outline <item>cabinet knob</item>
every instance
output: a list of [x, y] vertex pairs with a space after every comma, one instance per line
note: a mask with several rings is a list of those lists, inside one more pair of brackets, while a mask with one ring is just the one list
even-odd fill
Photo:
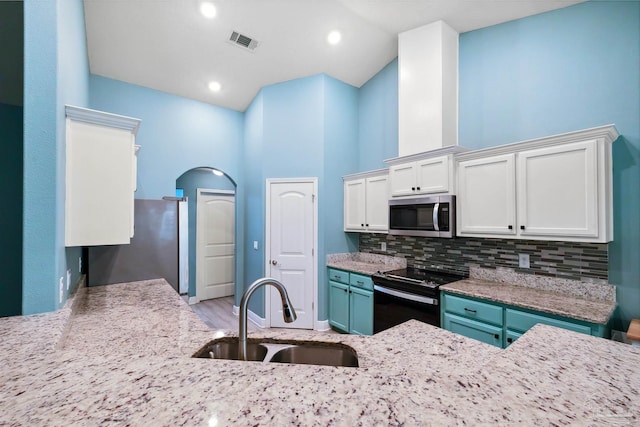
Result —
[[344, 292], [347, 293], [348, 292], [347, 289], [344, 289]]
[[521, 225], [520, 228], [521, 230], [525, 230], [525, 226], [523, 225]]
[[417, 189], [419, 192], [420, 188], [421, 187], [416, 187], [416, 191]]
[[369, 224], [366, 224], [366, 227], [369, 227]]
[[353, 291], [349, 290], [349, 294], [353, 293], [351, 292]]
[[501, 338], [500, 337], [499, 334], [494, 334], [494, 338], [497, 339]]
[[513, 226], [512, 225], [508, 225], [508, 229], [511, 230], [513, 229]]
[[512, 343], [513, 341], [514, 340], [510, 337], [506, 339], [508, 340], [507, 341], [508, 343]]
[[414, 187], [412, 187], [412, 191], [415, 191], [417, 189]]
[[361, 227], [364, 227], [364, 223], [361, 223]]

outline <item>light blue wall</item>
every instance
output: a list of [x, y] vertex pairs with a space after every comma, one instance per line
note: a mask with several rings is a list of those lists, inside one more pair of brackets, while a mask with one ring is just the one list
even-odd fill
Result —
[[241, 158], [243, 135], [243, 113], [192, 100], [131, 84], [94, 75], [90, 76], [90, 102], [91, 108], [142, 119], [135, 143], [142, 146], [138, 156], [138, 185], [135, 197], [143, 199], [158, 199], [175, 193], [175, 180], [185, 172], [196, 167], [209, 166], [223, 170], [237, 183], [241, 186]]
[[[247, 284], [264, 275], [264, 235], [266, 179], [277, 178], [318, 177], [318, 210], [319, 214], [318, 231], [318, 316], [320, 320], [327, 319], [325, 265], [326, 254], [330, 252], [346, 252], [355, 248], [354, 240], [342, 232], [342, 175], [354, 170], [356, 162], [357, 126], [357, 89], [323, 74], [264, 87], [246, 112], [245, 125], [245, 155], [247, 191], [246, 243], [248, 250], [245, 270]], [[255, 313], [264, 316], [264, 295], [260, 292], [253, 296], [250, 307]], [[253, 241], [258, 241], [259, 250], [253, 250]]]
[[[64, 103], [86, 106], [88, 102], [88, 66], [85, 42], [86, 38], [83, 13], [83, 4], [81, 0], [55, 0], [44, 2], [24, 2], [25, 37], [24, 42], [24, 178], [23, 275], [23, 314], [54, 310], [60, 307], [58, 292], [58, 281], [61, 276], [66, 281], [67, 257], [74, 258], [80, 254], [79, 249], [66, 250], [64, 246], [64, 195], [65, 189], [64, 170], [65, 124]], [[76, 260], [70, 259], [69, 266], [72, 270], [72, 284], [79, 274]], [[62, 304], [66, 299], [67, 290], [65, 285]]]
[[[239, 307], [241, 294], [248, 285], [257, 279], [264, 276], [264, 243], [265, 231], [264, 227], [265, 215], [265, 186], [263, 166], [264, 140], [263, 118], [264, 90], [261, 90], [251, 103], [245, 114], [245, 128], [244, 153], [245, 173], [244, 177], [246, 185], [243, 199], [246, 207], [246, 214], [243, 220], [245, 235], [244, 245], [246, 248], [244, 268], [245, 283], [238, 283], [235, 304]], [[264, 302], [262, 292], [255, 294], [250, 302], [252, 311], [258, 311], [263, 312], [262, 306]], [[253, 242], [258, 242], [258, 250], [254, 249]]]
[[[91, 108], [142, 119], [135, 143], [142, 146], [138, 156], [138, 187], [135, 198], [156, 199], [175, 194], [176, 181], [183, 173], [198, 167], [211, 167], [224, 171], [236, 184], [236, 210], [239, 219], [245, 216], [244, 184], [244, 165], [242, 160], [244, 127], [244, 114], [239, 112], [127, 83], [98, 76], [90, 75], [90, 102]], [[243, 263], [246, 247], [238, 244], [236, 252], [237, 259], [236, 280], [238, 285], [245, 282]], [[243, 227], [236, 227], [236, 242], [244, 242], [245, 231]], [[195, 269], [190, 269], [190, 296], [195, 292]], [[190, 205], [190, 217], [196, 213]]]
[[23, 174], [22, 160], [23, 152], [23, 108], [18, 106], [0, 104], [0, 180], [3, 184], [3, 194], [5, 202], [0, 205], [0, 233], [3, 237], [0, 243], [0, 250], [2, 254], [0, 258], [0, 269], [3, 273], [3, 277], [0, 281], [0, 316], [21, 315], [22, 307], [22, 220], [23, 212], [22, 208], [23, 188], [22, 178]]
[[344, 194], [343, 176], [353, 172], [358, 162], [358, 99], [359, 89], [329, 77], [324, 76], [324, 137], [323, 170], [319, 182], [319, 221], [318, 294], [318, 319], [323, 320], [328, 319], [328, 282], [326, 264], [326, 255], [334, 253], [354, 252], [358, 251], [358, 235], [354, 233], [344, 233], [344, 218], [343, 214]]
[[[189, 281], [188, 296], [196, 296], [196, 235], [197, 213], [197, 188], [231, 191], [235, 192], [236, 188], [235, 183], [226, 176], [218, 176], [212, 173], [212, 168], [197, 168], [186, 172], [176, 180], [176, 188], [180, 188], [184, 190], [184, 195], [188, 200], [188, 221], [189, 227], [188, 231], [189, 275]], [[243, 259], [236, 259], [236, 267], [244, 265]], [[236, 268], [236, 278], [240, 277]], [[236, 222], [236, 231], [239, 225]], [[236, 242], [239, 238], [236, 234]], [[239, 218], [238, 214], [235, 218]]]
[[460, 89], [459, 144], [468, 148], [483, 148], [538, 137], [614, 123], [623, 137], [613, 145], [614, 195], [614, 242], [609, 245], [609, 268], [610, 282], [618, 286], [619, 320], [613, 327], [626, 329], [629, 319], [640, 316], [640, 223], [637, 216], [640, 211], [640, 13], [640, 1], [608, 1], [585, 3], [492, 27], [465, 33], [460, 36]]
[[358, 89], [358, 106], [359, 110], [358, 125], [359, 130], [358, 141], [358, 160], [356, 172], [380, 169], [387, 167], [383, 160], [398, 157], [398, 62], [396, 58]]

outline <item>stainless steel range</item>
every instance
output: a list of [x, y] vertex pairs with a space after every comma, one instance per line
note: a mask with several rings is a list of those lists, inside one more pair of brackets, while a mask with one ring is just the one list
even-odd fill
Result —
[[440, 327], [440, 297], [439, 286], [468, 278], [464, 275], [450, 273], [437, 270], [431, 270], [411, 268], [375, 273], [372, 277], [374, 284], [374, 334], [412, 319], [418, 320], [436, 326]]

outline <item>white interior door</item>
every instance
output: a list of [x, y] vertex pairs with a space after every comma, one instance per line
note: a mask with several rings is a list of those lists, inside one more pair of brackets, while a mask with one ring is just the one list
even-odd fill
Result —
[[268, 288], [267, 305], [270, 326], [309, 329], [314, 328], [314, 301], [316, 293], [316, 264], [314, 255], [316, 250], [316, 217], [315, 198], [317, 183], [315, 179], [293, 180], [267, 180], [267, 239], [266, 244], [267, 274], [284, 284], [297, 315], [297, 320], [291, 324], [283, 321], [281, 299], [277, 291], [272, 287]]
[[234, 291], [235, 269], [235, 196], [232, 192], [198, 189], [197, 196], [197, 241], [196, 254], [197, 258], [196, 267], [196, 292], [198, 300], [203, 300], [233, 295]]

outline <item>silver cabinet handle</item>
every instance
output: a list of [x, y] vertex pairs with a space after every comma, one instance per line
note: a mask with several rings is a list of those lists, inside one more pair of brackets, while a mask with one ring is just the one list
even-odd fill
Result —
[[271, 263], [272, 265], [276, 265], [277, 263], [277, 261], [276, 260], [272, 260]]

